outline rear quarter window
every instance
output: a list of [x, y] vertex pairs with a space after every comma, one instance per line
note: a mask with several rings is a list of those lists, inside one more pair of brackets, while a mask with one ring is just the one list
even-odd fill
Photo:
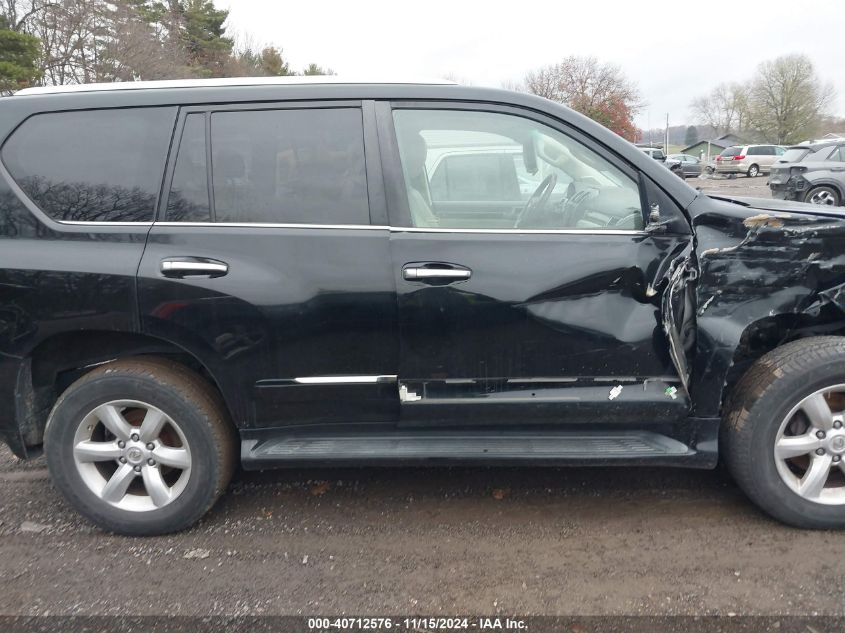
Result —
[[798, 162], [804, 158], [810, 151], [806, 149], [789, 149], [782, 155], [781, 162]]
[[129, 222], [145, 222], [153, 220], [177, 109], [168, 107], [73, 111], [38, 114], [27, 119], [7, 140], [2, 149], [2, 160], [12, 177], [31, 200], [47, 215], [58, 221]]

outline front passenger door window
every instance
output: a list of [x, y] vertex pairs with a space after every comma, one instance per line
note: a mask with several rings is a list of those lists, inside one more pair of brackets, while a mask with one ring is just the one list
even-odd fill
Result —
[[473, 111], [400, 109], [393, 112], [408, 201], [410, 226], [424, 228], [483, 229], [642, 230], [644, 223], [639, 187], [634, 179], [585, 145], [541, 123], [509, 114]]

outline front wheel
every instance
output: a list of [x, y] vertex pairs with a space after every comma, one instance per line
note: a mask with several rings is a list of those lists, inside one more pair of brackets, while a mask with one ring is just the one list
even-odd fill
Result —
[[753, 501], [772, 516], [796, 527], [826, 529], [845, 527], [845, 337], [816, 337], [793, 342], [778, 348], [759, 359], [735, 386], [727, 410], [722, 438], [722, 446], [727, 464], [736, 482]]
[[60, 396], [49, 417], [45, 431], [45, 452], [53, 483], [74, 508], [102, 529], [126, 535], [150, 535], [178, 531], [194, 523], [208, 510], [227, 485], [234, 469], [236, 456], [234, 432], [218, 395], [207, 382], [183, 366], [164, 359], [134, 358], [101, 365], [75, 382]]

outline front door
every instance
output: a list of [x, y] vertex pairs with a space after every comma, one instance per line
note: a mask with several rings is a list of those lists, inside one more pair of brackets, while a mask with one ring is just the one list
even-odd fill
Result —
[[[574, 130], [565, 133], [550, 121], [511, 110], [468, 106], [445, 109], [426, 104], [398, 104], [380, 109], [380, 129], [391, 131], [381, 149], [386, 160], [402, 163], [396, 172], [404, 183], [391, 198], [391, 254], [399, 307], [401, 424], [443, 427], [608, 422], [637, 423], [673, 420], [686, 415], [689, 403], [671, 360], [660, 305], [667, 270], [691, 239], [688, 229], [658, 234], [646, 231], [644, 209], [651, 206], [638, 173], [620, 160], [612, 160]], [[661, 215], [680, 212], [663, 199]]]

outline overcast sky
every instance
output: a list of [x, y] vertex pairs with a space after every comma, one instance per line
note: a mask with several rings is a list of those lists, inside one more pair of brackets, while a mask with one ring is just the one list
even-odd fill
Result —
[[230, 9], [229, 28], [239, 34], [249, 34], [256, 45], [272, 44], [284, 48], [284, 55], [297, 70], [312, 62], [333, 68], [337, 74], [437, 78], [447, 74], [475, 85], [501, 87], [503, 81], [521, 79], [527, 71], [571, 55], [591, 55], [620, 66], [639, 87], [646, 105], [636, 121], [640, 127], [661, 127], [668, 111], [671, 124], [692, 122], [689, 101], [723, 81], [742, 80], [752, 75], [759, 62], [795, 51], [809, 55], [821, 77], [834, 83], [838, 95], [832, 111], [845, 117], [845, 3], [841, 0], [709, 0], [640, 1], [628, 0], [525, 1], [475, 0], [357, 0], [288, 1], [258, 0], [214, 0], [218, 7]]

